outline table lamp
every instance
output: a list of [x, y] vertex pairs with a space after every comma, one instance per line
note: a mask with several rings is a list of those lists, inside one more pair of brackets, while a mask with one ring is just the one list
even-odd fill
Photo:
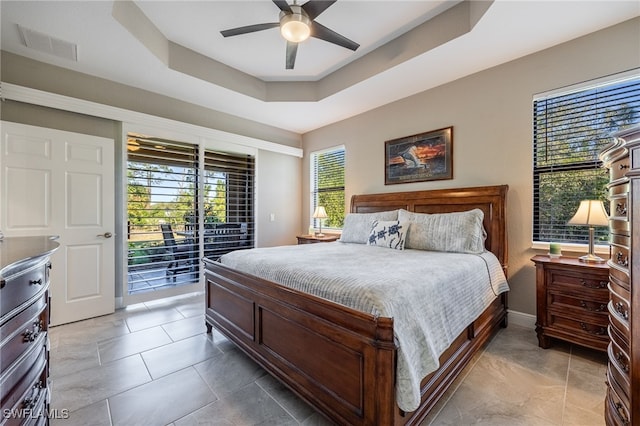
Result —
[[322, 206], [317, 206], [314, 212], [312, 217], [315, 219], [319, 219], [320, 224], [319, 231], [316, 235], [318, 237], [323, 237], [324, 235], [322, 232], [322, 220], [328, 217], [328, 216], [324, 207]]
[[608, 226], [608, 218], [602, 201], [596, 200], [585, 200], [581, 201], [578, 209], [574, 216], [568, 221], [568, 224], [575, 225], [589, 225], [589, 253], [580, 257], [579, 260], [583, 262], [596, 263], [601, 263], [605, 260], [594, 254], [594, 226]]

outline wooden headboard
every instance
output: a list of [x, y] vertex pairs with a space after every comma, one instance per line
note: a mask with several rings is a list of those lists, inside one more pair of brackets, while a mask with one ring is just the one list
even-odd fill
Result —
[[367, 213], [399, 209], [420, 213], [443, 213], [463, 211], [479, 208], [484, 212], [484, 227], [487, 233], [487, 237], [485, 245], [488, 250], [494, 253], [506, 270], [508, 258], [506, 226], [506, 196], [508, 189], [508, 185], [491, 186], [418, 191], [356, 195], [352, 196], [350, 211], [354, 213]]

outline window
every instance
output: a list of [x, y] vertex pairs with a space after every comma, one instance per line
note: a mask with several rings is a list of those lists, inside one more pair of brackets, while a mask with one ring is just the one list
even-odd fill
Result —
[[[608, 181], [608, 171], [602, 168], [598, 155], [611, 140], [610, 133], [640, 122], [640, 78], [637, 74], [632, 77], [626, 76], [571, 90], [535, 98], [533, 106], [533, 161], [533, 240], [567, 243], [588, 243], [588, 227], [567, 225], [568, 220], [574, 215], [581, 200], [594, 199], [603, 200], [608, 208], [606, 188]], [[608, 232], [607, 228], [596, 227], [595, 242], [608, 242]]]
[[[310, 213], [312, 214], [317, 206], [324, 206], [327, 213], [328, 218], [323, 220], [322, 224], [323, 228], [341, 229], [344, 223], [345, 209], [345, 148], [342, 146], [311, 153], [310, 159], [311, 163], [311, 172], [310, 183], [311, 181]], [[310, 218], [312, 226], [316, 228], [320, 226], [319, 219]]]

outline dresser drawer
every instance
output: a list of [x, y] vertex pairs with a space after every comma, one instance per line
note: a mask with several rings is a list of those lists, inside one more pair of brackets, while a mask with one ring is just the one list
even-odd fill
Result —
[[[628, 406], [623, 401], [621, 397], [613, 390], [610, 384], [605, 401], [605, 414], [607, 425], [626, 426], [630, 426]], [[611, 380], [608, 376], [607, 379], [611, 385]]]
[[46, 327], [48, 316], [47, 302], [48, 292], [45, 291], [37, 300], [23, 311], [6, 322], [0, 328], [0, 350], [2, 354], [0, 358], [0, 371], [5, 371], [23, 352], [27, 351], [31, 345], [35, 344], [40, 333], [46, 332]]
[[612, 234], [611, 237], [611, 262], [618, 268], [628, 274], [629, 272], [629, 247], [630, 239], [626, 236]]
[[631, 335], [629, 327], [629, 323], [624, 321], [620, 319], [619, 315], [616, 314], [615, 311], [612, 311], [613, 308], [610, 302], [609, 304], [609, 309], [610, 313], [609, 318], [611, 327], [613, 327], [626, 341], [630, 342]]
[[610, 181], [613, 183], [619, 179], [623, 178], [630, 168], [630, 157], [626, 156], [612, 163], [609, 170], [610, 172]]
[[29, 426], [44, 425], [48, 424], [48, 417], [47, 409], [50, 398], [49, 389], [43, 385], [43, 380], [38, 380], [35, 384], [24, 393], [18, 400], [18, 404], [7, 412], [13, 414], [8, 417], [7, 422], [2, 424], [2, 426]]
[[628, 354], [625, 352], [612, 340], [608, 348], [609, 366], [612, 374], [627, 398], [630, 396], [630, 362]]
[[42, 263], [32, 268], [17, 276], [7, 279], [0, 291], [0, 321], [4, 321], [23, 309], [23, 304], [41, 292], [45, 291], [48, 285], [48, 263]]
[[618, 269], [611, 259], [610, 261], [609, 259], [608, 264], [610, 267], [610, 280], [616, 284], [622, 287], [628, 292], [630, 291], [630, 284], [629, 271], [625, 269]]
[[609, 310], [611, 315], [615, 315], [619, 321], [623, 323], [628, 330], [629, 326], [630, 312], [629, 300], [622, 295], [615, 291], [619, 289], [624, 291], [624, 289], [620, 289], [616, 286], [610, 286], [610, 297]]
[[25, 395], [29, 394], [34, 385], [40, 383], [39, 387], [47, 387], [47, 363], [48, 353], [45, 345], [46, 335], [42, 333], [38, 339], [40, 344], [29, 351], [18, 362], [13, 364], [9, 370], [3, 372], [0, 382], [1, 409], [20, 409], [25, 402]]

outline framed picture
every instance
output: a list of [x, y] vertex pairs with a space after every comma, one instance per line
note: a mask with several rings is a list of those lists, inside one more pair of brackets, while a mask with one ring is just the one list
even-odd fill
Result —
[[445, 128], [391, 140], [385, 142], [385, 185], [427, 181], [453, 179], [453, 127]]

